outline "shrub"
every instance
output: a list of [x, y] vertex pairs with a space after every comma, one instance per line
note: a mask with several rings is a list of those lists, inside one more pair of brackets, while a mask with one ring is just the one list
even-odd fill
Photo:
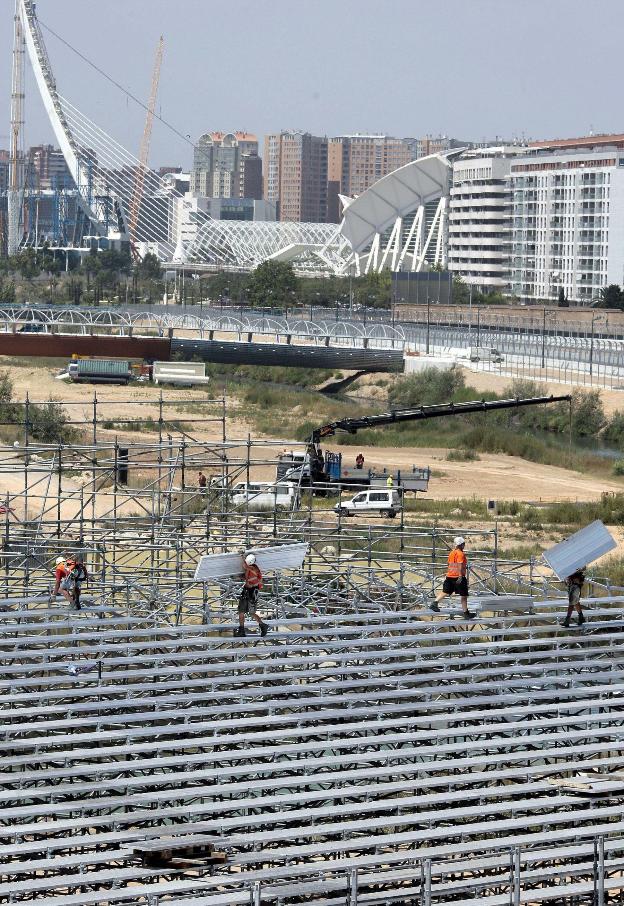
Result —
[[615, 461], [613, 465], [612, 470], [614, 475], [619, 476], [624, 475], [624, 459], [620, 459]]
[[461, 449], [449, 450], [446, 457], [448, 461], [464, 462], [480, 460], [480, 457], [473, 450], [465, 449]]
[[399, 378], [389, 392], [389, 401], [392, 406], [401, 407], [428, 405], [451, 401], [457, 392], [465, 387], [465, 380], [462, 372], [457, 366], [445, 369], [427, 367], [415, 374]]
[[603, 438], [604, 442], [618, 449], [624, 450], [624, 412], [616, 409], [610, 421], [607, 425], [603, 433]]

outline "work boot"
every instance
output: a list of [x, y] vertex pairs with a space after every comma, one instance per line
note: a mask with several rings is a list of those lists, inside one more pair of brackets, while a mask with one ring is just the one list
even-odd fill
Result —
[[244, 637], [246, 636], [246, 632], [244, 627], [240, 626], [233, 633], [234, 637]]
[[583, 613], [582, 611], [578, 613], [578, 625], [580, 626], [585, 622], [585, 618]]
[[476, 615], [475, 613], [468, 610], [466, 610], [462, 612], [462, 614], [464, 619], [470, 620], [474, 619]]
[[268, 624], [262, 621], [259, 624], [260, 633], [262, 637], [266, 636], [269, 630], [269, 628]]
[[440, 611], [439, 604], [435, 601], [430, 604], [430, 608], [429, 609], [434, 612], [439, 613]]
[[570, 626], [570, 619], [567, 615], [566, 617], [562, 623], [562, 626], [566, 627], [564, 628], [569, 628]]

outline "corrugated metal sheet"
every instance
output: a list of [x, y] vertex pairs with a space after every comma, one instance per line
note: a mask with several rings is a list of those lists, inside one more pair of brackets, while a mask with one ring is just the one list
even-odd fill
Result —
[[[257, 564], [263, 574], [288, 569], [297, 569], [301, 567], [308, 550], [308, 543], [297, 543], [249, 550], [245, 553], [255, 553], [257, 560]], [[204, 582], [243, 574], [241, 553], [228, 553], [203, 556], [200, 560], [195, 571], [195, 580]]]
[[171, 342], [171, 351], [189, 359], [194, 356], [209, 362], [232, 364], [240, 364], [356, 370], [366, 370], [378, 372], [402, 372], [404, 365], [403, 351], [387, 349], [387, 350], [345, 347], [279, 344], [174, 338]]
[[559, 579], [565, 579], [577, 570], [589, 564], [616, 547], [617, 543], [600, 520], [597, 520], [542, 554], [544, 559]]

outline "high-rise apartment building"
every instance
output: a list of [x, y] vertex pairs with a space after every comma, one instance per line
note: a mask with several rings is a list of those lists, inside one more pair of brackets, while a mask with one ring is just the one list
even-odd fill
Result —
[[328, 144], [327, 138], [294, 131], [270, 134], [265, 137], [264, 180], [265, 199], [277, 205], [278, 219], [282, 221], [305, 222], [325, 222], [327, 218]]
[[[215, 132], [202, 135], [195, 146], [193, 168], [191, 175], [191, 192], [198, 197], [219, 198], [232, 198], [241, 197], [260, 198], [262, 189], [261, 172], [262, 165], [258, 153], [258, 142], [256, 136], [243, 132], [230, 133]], [[247, 191], [254, 194], [246, 195]]]
[[355, 134], [335, 137], [330, 140], [332, 162], [334, 167], [333, 173], [337, 173], [340, 166], [340, 191], [344, 194], [353, 197], [361, 194], [377, 180], [411, 161], [412, 157], [409, 147], [404, 140], [378, 134]]
[[514, 212], [513, 238], [512, 291], [522, 299], [556, 299], [561, 288], [571, 302], [588, 303], [598, 297], [602, 288], [611, 283], [624, 283], [624, 145], [603, 143], [594, 151], [586, 145], [560, 145], [561, 150], [537, 150], [511, 165]]
[[483, 291], [505, 291], [509, 289], [511, 259], [513, 214], [510, 176], [511, 164], [519, 149], [502, 147], [488, 149], [482, 152], [471, 152], [454, 162], [448, 212], [448, 266], [450, 271], [462, 277], [465, 282]]
[[74, 188], [74, 183], [62, 152], [51, 145], [32, 146], [27, 153], [27, 163], [26, 178], [31, 187], [42, 190]]

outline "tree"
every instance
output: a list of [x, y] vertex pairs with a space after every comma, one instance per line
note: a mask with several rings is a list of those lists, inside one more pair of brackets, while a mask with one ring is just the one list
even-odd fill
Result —
[[140, 278], [148, 280], [160, 280], [162, 277], [162, 268], [159, 260], [155, 254], [147, 253], [137, 266]]
[[467, 304], [469, 300], [469, 290], [468, 288], [460, 276], [454, 276], [452, 283], [452, 300], [453, 304]]
[[41, 271], [36, 252], [33, 248], [26, 248], [11, 259], [11, 269], [20, 273], [23, 278], [27, 280], [31, 280], [39, 275]]
[[614, 309], [620, 309], [624, 308], [624, 300], [620, 286], [616, 284], [610, 284], [609, 286], [605, 287], [601, 291], [600, 296], [603, 307]]
[[569, 303], [566, 296], [564, 288], [560, 286], [558, 293], [558, 307], [569, 307]]
[[259, 265], [250, 276], [247, 288], [247, 296], [252, 305], [261, 306], [271, 306], [284, 307], [291, 304], [299, 286], [299, 282], [290, 264], [276, 261], [270, 260]]
[[387, 270], [379, 272], [370, 272], [366, 275], [358, 280], [354, 290], [354, 298], [358, 303], [367, 307], [389, 307], [391, 302], [392, 292], [392, 278], [391, 273]]

